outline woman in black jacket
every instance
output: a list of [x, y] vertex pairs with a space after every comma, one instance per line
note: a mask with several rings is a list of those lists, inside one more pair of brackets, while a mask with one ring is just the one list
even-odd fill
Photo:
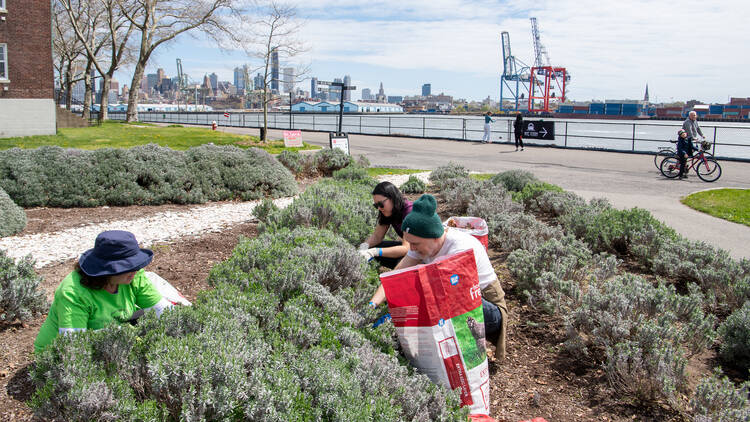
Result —
[[522, 152], [524, 148], [522, 139], [523, 129], [523, 125], [524, 123], [521, 114], [518, 114], [513, 124], [514, 129], [515, 143], [517, 152], [520, 144], [521, 150]]

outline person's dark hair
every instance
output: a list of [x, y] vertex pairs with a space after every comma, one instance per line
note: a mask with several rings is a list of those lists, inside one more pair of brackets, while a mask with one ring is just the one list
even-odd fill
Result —
[[106, 276], [92, 277], [85, 274], [81, 269], [77, 260], [74, 264], [74, 271], [77, 271], [80, 275], [81, 278], [80, 283], [85, 287], [96, 290], [99, 290], [105, 287], [109, 283], [110, 276]]
[[516, 119], [514, 120], [518, 121], [522, 121], [522, 116], [520, 113], [516, 115]]
[[390, 217], [385, 217], [379, 209], [378, 212], [378, 219], [377, 223], [380, 225], [389, 225], [393, 222], [399, 222], [402, 220], [402, 216], [405, 205], [405, 200], [401, 192], [395, 185], [388, 181], [384, 181], [376, 185], [372, 192], [372, 195], [381, 195], [391, 200], [393, 204], [393, 211]]

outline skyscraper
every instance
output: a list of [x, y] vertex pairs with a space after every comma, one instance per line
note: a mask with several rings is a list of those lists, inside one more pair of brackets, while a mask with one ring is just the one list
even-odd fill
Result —
[[318, 90], [318, 80], [316, 77], [312, 77], [311, 80], [310, 97], [313, 99], [317, 99], [319, 95]]
[[279, 93], [279, 60], [278, 49], [274, 48], [271, 53], [271, 76], [270, 87], [272, 92]]
[[234, 68], [234, 85], [237, 91], [240, 95], [243, 94], [249, 82], [245, 80], [247, 74], [247, 70], [248, 66], [244, 64], [242, 67], [238, 67]]
[[424, 97], [431, 95], [431, 84], [423, 84], [422, 87], [422, 96], [426, 96]]
[[[332, 101], [340, 101], [341, 97], [341, 91], [339, 87], [337, 86], [330, 86], [329, 88], [329, 92], [328, 99]], [[333, 82], [337, 82], [341, 83], [343, 79], [339, 78], [335, 78]]]
[[283, 69], [284, 92], [288, 93], [293, 92], [294, 86], [294, 68], [290, 67], [287, 67]]
[[213, 73], [209, 75], [209, 76], [211, 87], [215, 92], [218, 88], [218, 75], [215, 73]]
[[[347, 101], [351, 101], [351, 91], [349, 90], [343, 90], [343, 87], [342, 90], [344, 96], [344, 100]], [[345, 75], [343, 82], [345, 86], [351, 86], [351, 78], [349, 75]]]
[[372, 94], [370, 89], [369, 88], [366, 88], [362, 89], [361, 99], [365, 101], [372, 100]]
[[257, 74], [254, 79], [254, 89], [259, 90], [264, 89], [264, 79], [261, 73], [257, 73]]

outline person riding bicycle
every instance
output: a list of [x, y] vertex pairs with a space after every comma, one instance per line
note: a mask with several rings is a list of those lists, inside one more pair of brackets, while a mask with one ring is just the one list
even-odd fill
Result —
[[680, 165], [679, 175], [679, 179], [687, 179], [686, 163], [688, 156], [692, 157], [694, 151], [693, 142], [693, 138], [689, 137], [687, 132], [681, 128], [678, 132], [677, 147], [677, 155]]

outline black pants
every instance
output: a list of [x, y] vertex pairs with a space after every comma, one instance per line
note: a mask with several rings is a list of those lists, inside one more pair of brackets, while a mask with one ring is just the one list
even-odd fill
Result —
[[[402, 257], [397, 258], [389, 257], [379, 257], [377, 256], [373, 258], [381, 265], [388, 268], [393, 269], [401, 261]], [[386, 248], [396, 246], [401, 246], [403, 242], [395, 241], [382, 241], [380, 244], [371, 247], [378, 248]]]
[[518, 148], [520, 143], [520, 147], [522, 148], [524, 147], [522, 139], [522, 134], [520, 133], [514, 133], [515, 139], [515, 144], [516, 148]]
[[678, 154], [679, 166], [679, 176], [682, 176], [686, 175], [686, 165], [687, 157], [683, 154]]

